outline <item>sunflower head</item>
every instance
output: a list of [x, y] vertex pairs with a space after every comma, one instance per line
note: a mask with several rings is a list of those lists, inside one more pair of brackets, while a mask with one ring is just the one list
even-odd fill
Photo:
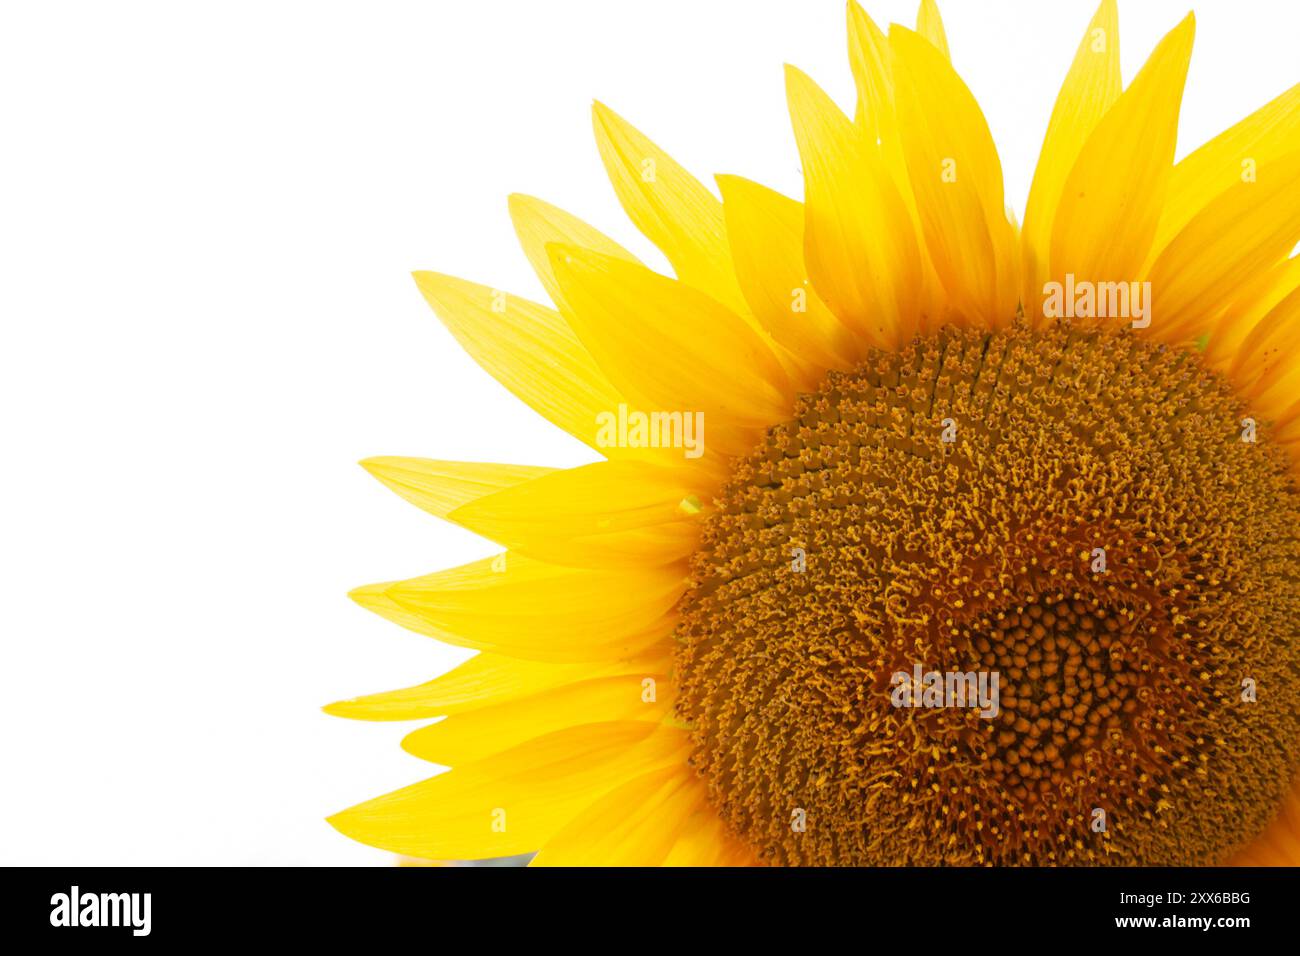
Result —
[[[679, 713], [695, 727], [695, 759], [723, 816], [768, 858], [785, 863], [1202, 863], [1256, 834], [1272, 815], [1300, 737], [1300, 713], [1241, 701], [1241, 677], [1283, 688], [1300, 666], [1300, 646], [1288, 638], [1300, 610], [1300, 543], [1292, 535], [1300, 510], [1285, 454], [1238, 441], [1239, 399], [1188, 352], [1148, 345], [1133, 334], [1057, 327], [1037, 332], [1020, 323], [998, 332], [945, 330], [828, 379], [734, 471], [705, 527], [678, 629]], [[946, 677], [944, 686], [915, 681], [916, 668]], [[803, 829], [792, 829], [783, 810], [804, 814]], [[1234, 781], [1231, 801], [1218, 796], [1224, 780]]]
[[571, 470], [388, 457], [364, 463], [380, 480], [420, 507], [490, 538], [507, 550], [480, 563], [354, 591], [357, 602], [413, 630], [480, 653], [429, 683], [330, 705], [330, 712], [368, 719], [445, 718], [412, 732], [405, 748], [451, 770], [331, 818], [344, 833], [417, 859], [449, 860], [537, 853], [535, 864], [1193, 864], [1300, 860], [1300, 713], [1299, 368], [1289, 357], [1300, 330], [1300, 86], [1292, 89], [1175, 164], [1174, 150], [1194, 19], [1176, 25], [1127, 85], [1120, 81], [1116, 5], [1103, 1], [1069, 63], [1019, 224], [1008, 212], [999, 157], [977, 102], [952, 67], [938, 10], [924, 0], [915, 29], [878, 27], [854, 1], [848, 5], [849, 52], [858, 104], [848, 116], [805, 73], [787, 67], [788, 105], [804, 177], [802, 202], [737, 176], [718, 176], [720, 199], [614, 112], [597, 103], [593, 119], [599, 150], [623, 209], [673, 266], [664, 276], [579, 219], [533, 197], [512, 196], [510, 215], [553, 308], [453, 277], [418, 272], [419, 289], [471, 356], [541, 415], [591, 446], [600, 460]]

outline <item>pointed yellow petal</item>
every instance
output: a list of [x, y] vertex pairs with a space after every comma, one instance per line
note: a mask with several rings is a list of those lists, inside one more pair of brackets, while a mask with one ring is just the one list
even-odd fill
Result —
[[720, 200], [645, 136], [602, 103], [593, 104], [593, 124], [600, 155], [623, 208], [640, 231], [663, 251], [682, 281], [702, 291], [733, 310], [743, 311], [745, 305], [734, 275]]
[[1041, 290], [1048, 277], [1053, 219], [1063, 186], [1081, 150], [1098, 123], [1122, 93], [1122, 83], [1120, 69], [1118, 15], [1115, 0], [1103, 0], [1082, 39], [1056, 100], [1044, 139], [1025, 210], [1022, 240], [1026, 286], [1023, 298], [1027, 313], [1037, 313], [1041, 303]]
[[550, 690], [577, 681], [617, 675], [666, 673], [672, 664], [672, 648], [666, 644], [653, 646], [639, 655], [602, 662], [562, 663], [531, 661], [488, 652], [481, 652], [437, 678], [419, 685], [339, 701], [322, 708], [330, 715], [353, 719], [383, 721], [423, 719], [467, 712]]
[[1072, 273], [1078, 281], [1135, 281], [1149, 253], [1170, 177], [1180, 106], [1194, 32], [1194, 18], [1190, 15], [1162, 40], [1135, 79], [1096, 126], [1066, 179], [1052, 225], [1050, 274], [1056, 280]]
[[476, 499], [551, 473], [554, 469], [537, 466], [460, 462], [390, 456], [365, 459], [360, 464], [376, 478], [407, 501], [429, 513], [444, 519], [458, 507]]
[[1156, 240], [1156, 247], [1160, 248], [1179, 231], [1203, 207], [1224, 190], [1242, 181], [1243, 174], [1249, 174], [1254, 166], [1276, 159], [1300, 147], [1300, 84], [1297, 84], [1252, 114], [1185, 157], [1174, 168]]
[[[672, 264], [678, 278], [686, 285], [701, 291], [735, 313], [766, 340], [767, 335], [751, 315], [737, 281], [720, 201], [642, 134], [600, 102], [593, 106], [593, 121], [601, 156], [624, 209], [642, 232], [660, 247]], [[768, 342], [786, 373], [807, 377], [813, 374], [800, 355]], [[552, 241], [611, 255], [610, 251], [597, 245], [558, 237]]]
[[917, 18], [916, 32], [928, 41], [942, 54], [945, 59], [951, 60], [947, 38], [937, 5], [934, 0], [921, 0]]
[[1236, 300], [1210, 330], [1203, 358], [1209, 366], [1225, 373], [1229, 371], [1240, 353], [1242, 343], [1263, 317], [1300, 286], [1300, 257], [1293, 257], [1258, 273], [1242, 286]]
[[674, 624], [670, 613], [685, 585], [685, 569], [679, 566], [623, 571], [597, 571], [562, 568], [509, 553], [418, 578], [360, 589], [350, 595], [365, 607], [418, 632], [458, 646], [495, 651], [535, 660], [568, 661], [610, 660], [634, 654], [665, 638]]
[[[420, 728], [405, 737], [401, 745], [408, 752], [421, 759], [448, 766], [457, 766], [481, 759], [547, 733], [578, 725], [627, 720], [659, 721], [665, 714], [671, 695], [663, 673], [645, 673], [599, 678], [568, 684], [527, 697], [450, 716], [440, 722]], [[656, 690], [654, 694], [646, 694], [647, 679]]]
[[1257, 325], [1244, 340], [1238, 352], [1238, 357], [1230, 374], [1240, 393], [1247, 397], [1249, 406], [1265, 420], [1274, 418], [1290, 407], [1300, 393], [1300, 364], [1292, 360], [1300, 344], [1300, 288], [1278, 303]]
[[825, 306], [809, 283], [804, 262], [804, 211], [801, 203], [742, 177], [718, 175], [717, 179], [721, 192], [737, 275], [752, 313], [779, 344], [808, 357], [823, 370], [830, 368], [849, 368], [861, 355], [863, 350], [845, 325]]
[[539, 199], [521, 194], [514, 194], [509, 197], [510, 214], [520, 243], [529, 261], [553, 302], [563, 311], [564, 307], [546, 249], [548, 243], [561, 243], [575, 246], [635, 263], [639, 262], [632, 254], [600, 232], [572, 215]]
[[[770, 348], [745, 321], [713, 299], [687, 285], [626, 262], [571, 247], [551, 246], [552, 261], [565, 298], [574, 307], [573, 326], [600, 366], [643, 411], [704, 412], [708, 435], [705, 446], [726, 441], [726, 427], [764, 428], [789, 416], [791, 393], [788, 379]], [[722, 449], [732, 453], [749, 447], [748, 439], [738, 447], [733, 443]]]
[[689, 771], [684, 764], [642, 775], [611, 791], [578, 814], [574, 820], [545, 844], [529, 866], [659, 866], [667, 856], [698, 804], [698, 788], [692, 785]]
[[[463, 348], [490, 374], [539, 414], [591, 447], [596, 448], [596, 415], [617, 408], [622, 399], [558, 313], [526, 300], [471, 282], [431, 272], [418, 272], [414, 275], [420, 291]], [[599, 449], [612, 457], [628, 456], [624, 449]]]
[[849, 0], [847, 7], [847, 27], [850, 65], [858, 95], [857, 120], [862, 127], [868, 143], [897, 144], [897, 135], [893, 98], [892, 55], [887, 38], [856, 0]]
[[683, 507], [683, 502], [707, 493], [707, 488], [690, 485], [684, 469], [671, 469], [630, 462], [601, 462], [555, 473], [467, 503], [449, 516], [453, 521], [530, 558], [568, 566], [601, 569], [651, 567], [684, 559], [695, 549], [700, 525], [697, 511]]
[[429, 626], [416, 614], [396, 603], [388, 594], [388, 590], [395, 582], [383, 582], [355, 588], [347, 596], [360, 606], [376, 614], [405, 628], [424, 635], [442, 639], [442, 634]]
[[652, 722], [628, 721], [569, 728], [531, 740], [509, 750], [367, 802], [333, 816], [328, 821], [347, 836], [378, 848], [423, 859], [477, 859], [535, 852], [588, 805], [624, 781], [682, 760], [683, 733], [658, 730]]
[[[909, 215], [911, 241], [916, 242], [922, 231], [898, 128], [894, 94], [893, 55], [888, 38], [855, 0], [848, 0], [847, 9], [850, 64], [858, 94], [856, 124], [861, 130], [867, 144], [877, 143], [879, 155]], [[947, 319], [946, 297], [923, 242], [919, 242], [917, 252], [921, 268], [920, 287], [914, 315], [906, 317], [899, 331], [903, 336], [926, 332]]]
[[865, 141], [862, 130], [847, 118], [811, 79], [794, 67], [787, 67], [786, 76], [790, 115], [803, 167], [805, 183], [805, 258], [810, 279], [823, 301], [843, 322], [870, 344], [894, 345], [904, 336], [905, 323], [914, 322], [920, 277], [920, 261], [909, 214], [876, 147]]
[[489, 706], [537, 693], [593, 675], [599, 666], [588, 664], [561, 664], [523, 660], [483, 651], [434, 680], [416, 686], [354, 698], [327, 705], [324, 710], [334, 716], [367, 720], [406, 720], [441, 716]]
[[1286, 258], [1300, 237], [1300, 150], [1259, 165], [1255, 179], [1229, 187], [1195, 216], [1161, 252], [1150, 270], [1153, 326], [1158, 324], [1160, 333], [1175, 338], [1207, 327], [1227, 308], [1253, 274]]
[[1014, 316], [1018, 293], [1018, 266], [1013, 229], [1006, 216], [1000, 161], [987, 124], [972, 94], [939, 51], [918, 34], [895, 25], [889, 33], [895, 68], [895, 93], [901, 139], [928, 253], [953, 303], [970, 320], [986, 326], [1007, 321]]

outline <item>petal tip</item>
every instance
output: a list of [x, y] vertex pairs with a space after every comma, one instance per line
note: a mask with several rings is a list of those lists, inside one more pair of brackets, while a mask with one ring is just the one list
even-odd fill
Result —
[[373, 584], [355, 588], [347, 593], [347, 597], [358, 605], [371, 610], [380, 603], [380, 599], [385, 596], [389, 585], [383, 584]]
[[322, 706], [321, 711], [329, 716], [342, 717], [347, 717], [348, 706], [353, 701], [345, 700], [330, 703]]
[[598, 127], [613, 121], [617, 121], [618, 115], [611, 108], [601, 101], [593, 98], [591, 106], [593, 121]]

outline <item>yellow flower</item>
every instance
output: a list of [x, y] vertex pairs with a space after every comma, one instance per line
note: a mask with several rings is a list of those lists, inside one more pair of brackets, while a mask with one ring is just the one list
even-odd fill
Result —
[[411, 503], [502, 544], [504, 555], [411, 580], [362, 587], [352, 597], [401, 626], [481, 653], [430, 683], [333, 704], [330, 713], [375, 721], [444, 717], [405, 738], [410, 753], [453, 769], [332, 817], [340, 832], [399, 854], [436, 861], [537, 853], [536, 864], [1099, 864], [1300, 863], [1300, 804], [1293, 781], [1300, 754], [1300, 492], [1300, 365], [1289, 360], [1300, 334], [1300, 142], [1300, 87], [1295, 87], [1176, 164], [1174, 139], [1195, 24], [1190, 16], [1164, 37], [1127, 89], [1120, 80], [1116, 5], [1104, 0], [1078, 48], [1051, 116], [1021, 227], [1007, 215], [999, 157], [978, 104], [951, 66], [938, 11], [924, 0], [916, 29], [880, 30], [854, 2], [848, 6], [849, 51], [859, 105], [850, 119], [801, 71], [787, 70], [789, 108], [805, 179], [803, 204], [735, 175], [718, 177], [721, 201], [621, 117], [598, 103], [593, 120], [601, 157], [627, 215], [668, 257], [675, 279], [652, 272], [610, 238], [537, 198], [511, 197], [512, 221], [555, 309], [445, 275], [417, 273], [419, 289], [466, 350], [520, 399], [604, 456], [575, 470], [393, 458], [363, 464]]

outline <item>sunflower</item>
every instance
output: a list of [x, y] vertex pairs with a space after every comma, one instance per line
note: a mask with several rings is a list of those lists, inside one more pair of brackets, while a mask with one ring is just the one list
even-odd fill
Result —
[[444, 717], [409, 734], [406, 750], [449, 770], [331, 817], [344, 835], [413, 858], [457, 861], [537, 852], [534, 865], [1265, 864], [1300, 862], [1300, 551], [1296, 456], [1300, 449], [1300, 366], [1289, 361], [1300, 327], [1300, 85], [1175, 163], [1175, 138], [1195, 23], [1190, 15], [1165, 36], [1127, 88], [1121, 84], [1116, 4], [1103, 1], [1078, 47], [1051, 116], [1021, 224], [1006, 209], [999, 156], [977, 102], [953, 68], [936, 6], [924, 0], [915, 29], [880, 29], [855, 2], [848, 5], [849, 54], [859, 102], [851, 119], [804, 73], [787, 67], [788, 104], [805, 183], [802, 203], [738, 176], [717, 177], [721, 200], [616, 113], [597, 103], [593, 123], [601, 157], [627, 216], [666, 256], [676, 277], [659, 274], [580, 219], [532, 197], [512, 196], [509, 208], [521, 243], [555, 308], [442, 274], [416, 273], [422, 295], [472, 357], [526, 404], [597, 451], [602, 460], [569, 470], [404, 458], [371, 458], [364, 467], [416, 506], [498, 542], [505, 553], [459, 568], [356, 590], [357, 603], [416, 632], [481, 653], [429, 683], [332, 704], [329, 713], [374, 721]]

